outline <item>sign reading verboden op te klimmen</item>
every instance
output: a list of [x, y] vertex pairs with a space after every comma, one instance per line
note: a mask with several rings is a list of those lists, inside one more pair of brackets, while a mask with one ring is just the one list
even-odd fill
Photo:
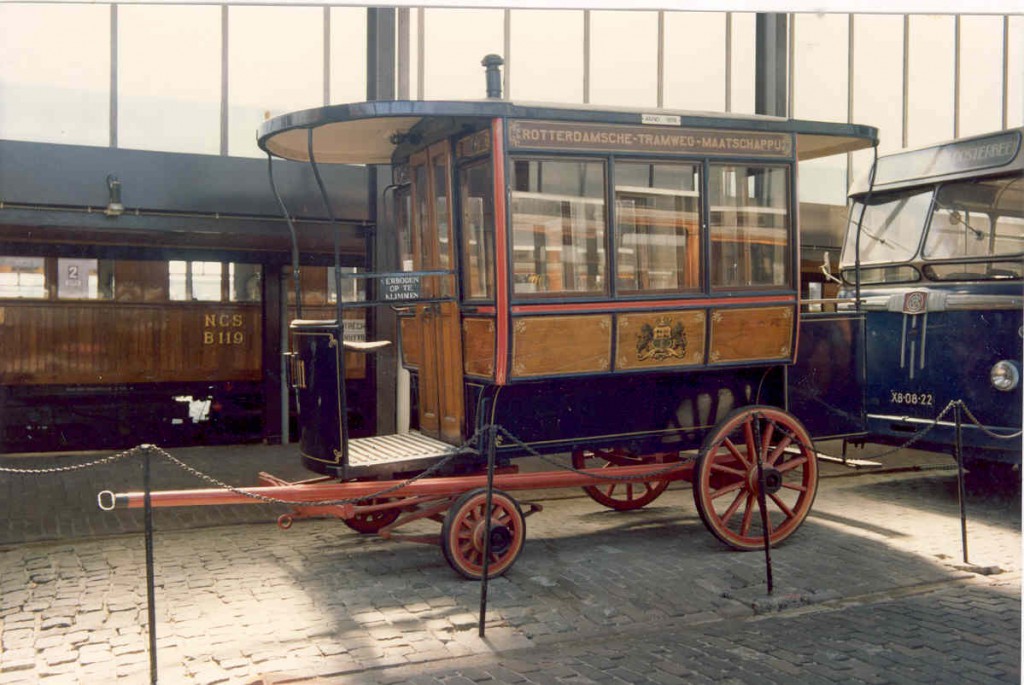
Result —
[[724, 130], [571, 123], [529, 120], [514, 120], [509, 122], [509, 142], [512, 149], [566, 149], [602, 152], [630, 152], [699, 155], [719, 155], [791, 158], [793, 151], [793, 139], [791, 134], [783, 133]]

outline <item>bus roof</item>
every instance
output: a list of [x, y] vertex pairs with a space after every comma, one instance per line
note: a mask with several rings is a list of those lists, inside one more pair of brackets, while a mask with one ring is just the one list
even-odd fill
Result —
[[[871, 188], [872, 192], [882, 192], [964, 178], [1024, 170], [1024, 153], [1021, 145], [1024, 128], [1016, 128], [903, 151], [878, 157], [874, 182]], [[862, 175], [851, 188], [850, 197], [867, 193], [871, 171]]]
[[742, 131], [796, 134], [797, 159], [806, 160], [862, 149], [876, 144], [878, 135], [875, 127], [850, 124], [796, 120], [768, 116], [655, 109], [642, 109], [599, 106], [537, 103], [518, 103], [505, 100], [490, 99], [475, 101], [418, 101], [396, 100], [337, 105], [304, 110], [279, 116], [262, 123], [258, 133], [258, 144], [262, 149], [285, 159], [308, 161], [308, 130], [313, 128], [313, 155], [319, 163], [390, 164], [396, 150], [414, 129], [428, 125], [429, 120], [446, 120], [452, 125], [478, 123], [496, 118], [527, 119], [599, 124], [645, 125], [662, 130], [682, 127]]

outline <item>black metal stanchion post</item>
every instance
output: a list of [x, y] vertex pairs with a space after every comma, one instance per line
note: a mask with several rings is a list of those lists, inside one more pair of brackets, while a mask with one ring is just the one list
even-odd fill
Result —
[[151, 491], [151, 457], [152, 447], [148, 445], [143, 448], [144, 455], [143, 470], [144, 494], [145, 554], [146, 570], [149, 646], [151, 683], [156, 684], [158, 679], [156, 633], [155, 590], [153, 552], [153, 533]]
[[479, 637], [483, 638], [485, 634], [489, 565], [489, 561], [491, 549], [491, 528], [494, 472], [496, 453], [496, 427], [492, 425], [486, 429], [487, 456], [488, 462], [486, 503], [485, 510], [485, 529], [484, 529], [480, 608], [478, 627]]
[[959, 399], [954, 405], [955, 429], [955, 450], [957, 462], [959, 510], [960, 516], [963, 557], [964, 564], [968, 564], [968, 545], [967, 534], [966, 511], [965, 475], [963, 462], [962, 429], [962, 417], [961, 410], [963, 402]]
[[767, 593], [770, 596], [773, 592], [773, 579], [769, 522], [766, 500], [766, 484], [764, 472], [760, 439], [761, 435], [758, 425], [759, 416], [754, 415], [755, 438], [758, 479], [758, 503], [760, 510], [764, 543]]

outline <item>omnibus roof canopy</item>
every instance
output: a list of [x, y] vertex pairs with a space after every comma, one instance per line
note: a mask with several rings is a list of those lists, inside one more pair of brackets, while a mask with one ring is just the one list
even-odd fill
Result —
[[796, 120], [765, 116], [656, 109], [643, 110], [585, 105], [518, 103], [502, 100], [464, 101], [403, 101], [399, 100], [337, 105], [299, 111], [279, 116], [264, 122], [258, 131], [258, 144], [262, 149], [282, 158], [309, 162], [309, 131], [313, 130], [313, 155], [318, 163], [390, 164], [396, 150], [424, 120], [448, 120], [452, 125], [477, 123], [499, 117], [507, 118], [637, 125], [658, 121], [672, 121], [671, 125], [653, 125], [652, 130], [688, 127], [797, 134], [797, 159], [808, 160], [870, 147], [877, 142], [877, 128], [851, 124]]

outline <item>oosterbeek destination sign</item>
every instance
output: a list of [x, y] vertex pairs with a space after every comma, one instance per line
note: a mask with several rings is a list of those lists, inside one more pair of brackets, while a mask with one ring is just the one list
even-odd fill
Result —
[[509, 123], [510, 147], [522, 149], [572, 149], [608, 152], [644, 152], [704, 155], [726, 154], [759, 157], [792, 157], [793, 137], [786, 133], [722, 131], [712, 129], [658, 128], [639, 126], [568, 123], [548, 121], [515, 120]]

